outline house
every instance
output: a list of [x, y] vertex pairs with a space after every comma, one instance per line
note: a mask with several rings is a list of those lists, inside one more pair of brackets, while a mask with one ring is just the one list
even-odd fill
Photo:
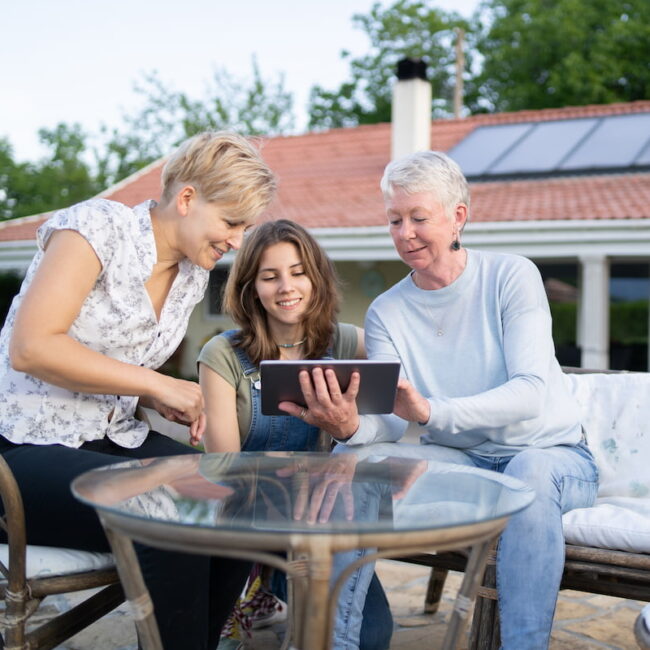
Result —
[[[414, 90], [394, 106], [394, 124], [378, 124], [265, 139], [261, 143], [264, 158], [280, 179], [279, 195], [263, 218], [291, 218], [310, 228], [335, 262], [345, 287], [341, 319], [361, 325], [366, 309], [373, 297], [403, 277], [408, 270], [395, 254], [388, 232], [378, 182], [394, 148], [399, 148], [400, 133], [415, 133], [420, 141], [407, 142], [405, 151], [428, 148], [446, 151], [460, 163], [470, 182], [472, 196], [470, 221], [463, 236], [464, 246], [523, 254], [536, 262], [555, 293], [560, 289], [563, 301], [577, 297], [576, 341], [583, 367], [602, 368], [610, 367], [610, 298], [635, 298], [647, 301], [650, 291], [650, 101], [478, 115], [457, 119], [431, 120], [428, 110], [415, 114], [416, 107], [428, 104], [420, 96], [423, 80], [417, 79]], [[225, 258], [214, 272], [209, 293], [193, 314], [181, 354], [180, 369], [184, 375], [194, 375], [196, 355], [206, 337], [229, 326], [229, 320], [218, 311], [218, 292], [232, 258]], [[38, 215], [0, 223], [0, 269], [25, 270], [35, 250], [35, 231], [48, 215]], [[159, 179], [164, 160], [160, 160], [103, 192], [101, 196], [131, 205], [159, 196]], [[648, 368], [646, 347], [635, 348], [633, 364], [639, 370]], [[648, 339], [648, 317], [644, 311], [641, 324], [642, 338]]]

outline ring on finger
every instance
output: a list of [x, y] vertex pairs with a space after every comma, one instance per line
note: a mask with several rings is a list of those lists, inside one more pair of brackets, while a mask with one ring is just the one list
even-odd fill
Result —
[[300, 419], [304, 419], [307, 413], [307, 410], [303, 407], [300, 412], [299, 417]]

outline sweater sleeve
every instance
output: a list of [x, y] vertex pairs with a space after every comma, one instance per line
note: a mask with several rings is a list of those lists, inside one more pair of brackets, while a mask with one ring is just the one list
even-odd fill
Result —
[[[372, 415], [360, 415], [360, 422], [358, 430], [352, 437], [345, 441], [339, 441], [352, 446], [382, 442], [394, 442], [400, 439], [404, 434], [408, 425], [406, 421], [392, 414]], [[372, 306], [367, 313], [365, 324], [365, 339], [368, 358], [378, 360], [401, 360], [380, 317]]]
[[501, 282], [499, 294], [499, 307], [503, 333], [503, 355], [508, 378], [504, 383], [489, 390], [473, 395], [461, 397], [430, 397], [431, 415], [424, 428], [454, 434], [487, 426], [491, 428], [505, 427], [540, 416], [545, 399], [551, 363], [554, 359], [550, 312], [541, 277], [533, 263], [522, 258], [520, 263], [513, 266]]

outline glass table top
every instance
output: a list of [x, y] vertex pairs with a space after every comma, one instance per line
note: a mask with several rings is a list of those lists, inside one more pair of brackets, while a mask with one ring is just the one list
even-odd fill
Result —
[[301, 452], [242, 452], [217, 454], [197, 454], [123, 462], [86, 473], [75, 480], [72, 487], [77, 498], [100, 510], [138, 519], [231, 531], [258, 530], [273, 533], [373, 533], [427, 530], [475, 524], [509, 516], [526, 507], [534, 499], [534, 492], [522, 483], [494, 472], [426, 460], [370, 456], [361, 460], [353, 453], [336, 454]]

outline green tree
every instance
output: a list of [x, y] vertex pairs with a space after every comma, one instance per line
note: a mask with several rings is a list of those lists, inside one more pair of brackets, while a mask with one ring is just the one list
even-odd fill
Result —
[[54, 129], [39, 129], [39, 139], [49, 152], [37, 162], [15, 162], [12, 148], [7, 139], [0, 139], [0, 218], [4, 219], [34, 214], [51, 210], [88, 198], [100, 190], [90, 164], [84, 160], [87, 136], [78, 124], [69, 125], [61, 122]]
[[49, 152], [38, 162], [16, 162], [10, 142], [5, 138], [0, 138], [0, 220], [49, 211], [89, 198], [166, 154], [184, 139], [203, 130], [231, 129], [247, 135], [274, 135], [289, 132], [294, 124], [292, 95], [284, 89], [283, 76], [269, 82], [262, 77], [257, 62], [253, 59], [251, 81], [241, 81], [224, 70], [216, 70], [203, 98], [196, 99], [163, 83], [156, 72], [148, 73], [134, 89], [144, 99], [141, 108], [131, 115], [125, 115], [122, 128], [102, 127], [94, 145], [89, 147], [89, 137], [78, 124], [69, 125], [62, 123], [51, 129], [40, 129], [39, 138]]
[[16, 172], [16, 163], [14, 160], [12, 147], [7, 138], [0, 138], [0, 221], [12, 217], [16, 201], [11, 192], [11, 188]]
[[476, 46], [483, 58], [482, 71], [468, 84], [468, 104], [472, 110], [508, 111], [646, 99], [650, 96], [650, 2], [645, 0], [485, 0], [481, 13], [484, 28]]
[[106, 185], [121, 179], [164, 155], [186, 138], [205, 130], [230, 129], [246, 135], [276, 135], [289, 132], [294, 126], [293, 95], [284, 89], [284, 78], [280, 76], [272, 81], [262, 77], [257, 61], [253, 58], [251, 80], [240, 80], [223, 69], [215, 70], [202, 98], [193, 98], [184, 92], [176, 90], [163, 82], [155, 71], [146, 74], [134, 89], [144, 99], [141, 108], [132, 115], [124, 115], [125, 129], [104, 130], [104, 136], [107, 140], [103, 153], [97, 154], [98, 176]]
[[[429, 78], [432, 84], [433, 103], [432, 110], [434, 114], [450, 114], [453, 94], [455, 53], [454, 48], [454, 27], [461, 27], [468, 31], [471, 26], [456, 14], [429, 7], [431, 3], [420, 0], [399, 0], [385, 9], [378, 1], [373, 5], [368, 15], [355, 14], [352, 22], [367, 34], [370, 41], [370, 50], [367, 55], [353, 59], [348, 51], [343, 51], [340, 56], [350, 60], [350, 79], [334, 90], [327, 90], [318, 85], [311, 88], [309, 102], [310, 127], [337, 127], [390, 121], [392, 88], [397, 62], [404, 57], [421, 58], [429, 63]], [[471, 65], [471, 58], [467, 57], [467, 66]]]

